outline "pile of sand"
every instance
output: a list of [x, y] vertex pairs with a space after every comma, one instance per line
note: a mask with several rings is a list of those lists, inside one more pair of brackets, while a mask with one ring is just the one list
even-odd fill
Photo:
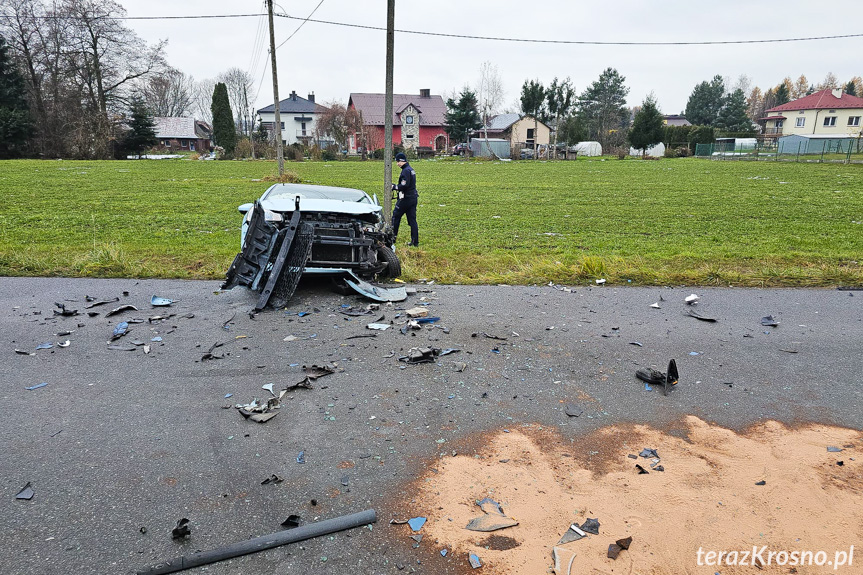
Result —
[[[448, 560], [467, 566], [467, 553], [476, 553], [484, 564], [481, 573], [663, 574], [822, 573], [829, 567], [776, 565], [777, 557], [767, 563], [767, 552], [824, 551], [832, 564], [836, 551], [845, 551], [863, 539], [863, 444], [860, 431], [817, 425], [792, 429], [770, 421], [740, 435], [690, 416], [675, 436], [644, 426], [607, 427], [571, 444], [547, 429], [524, 428], [487, 436], [475, 453], [446, 456], [435, 462], [435, 468], [417, 481], [416, 501], [428, 518], [423, 545], [449, 549]], [[465, 530], [467, 523], [482, 513], [476, 502], [488, 496], [520, 524], [488, 534]], [[737, 555], [738, 565], [699, 566], [697, 553], [712, 551], [750, 550], [766, 546], [763, 569], [739, 565], [743, 553]], [[582, 524], [588, 517], [600, 520], [599, 534], [558, 546], [559, 539], [572, 523]], [[609, 543], [631, 535], [633, 544], [615, 560], [606, 557]], [[657, 464], [650, 458], [631, 459], [645, 447], [657, 449], [664, 472], [650, 468]], [[835, 572], [858, 573], [863, 569], [862, 549], [851, 566], [838, 568]], [[553, 570], [553, 548], [558, 547], [559, 565]], [[635, 463], [642, 465], [649, 473], [639, 474]], [[839, 452], [828, 451], [828, 445], [843, 449]]]

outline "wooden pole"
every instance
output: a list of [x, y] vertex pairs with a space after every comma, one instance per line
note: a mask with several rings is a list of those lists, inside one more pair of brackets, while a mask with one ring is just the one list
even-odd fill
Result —
[[384, 167], [385, 171], [384, 178], [384, 215], [386, 223], [391, 224], [392, 202], [392, 193], [391, 189], [392, 181], [393, 135], [393, 78], [394, 56], [394, 22], [395, 0], [387, 0], [386, 62], [385, 111], [384, 110], [385, 122]]
[[280, 118], [278, 84], [275, 47], [274, 27], [273, 18], [273, 0], [267, 0], [267, 5], [269, 21], [270, 48], [274, 101], [274, 124], [276, 139], [276, 147], [279, 175], [280, 179], [284, 174], [284, 161], [282, 135]]

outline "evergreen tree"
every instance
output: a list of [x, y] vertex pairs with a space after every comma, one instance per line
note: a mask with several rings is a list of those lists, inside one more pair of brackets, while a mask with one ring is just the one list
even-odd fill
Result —
[[704, 125], [713, 126], [724, 103], [724, 96], [725, 90], [724, 81], [721, 76], [717, 75], [709, 82], [703, 81], [694, 88], [688, 100], [685, 111], [685, 118], [694, 125]]
[[775, 105], [778, 106], [790, 102], [790, 94], [786, 83], [783, 82], [778, 85], [775, 91], [775, 98], [776, 102]]
[[754, 133], [754, 130], [751, 119], [747, 116], [746, 109], [747, 108], [745, 95], [742, 90], [737, 89], [728, 97], [726, 105], [722, 109], [716, 122], [717, 127], [728, 133]]
[[130, 129], [123, 138], [122, 147], [125, 154], [140, 155], [141, 152], [157, 144], [158, 140], [156, 136], [155, 125], [153, 118], [143, 100], [137, 97], [132, 99], [130, 106], [130, 118], [127, 124]]
[[847, 83], [844, 89], [845, 93], [852, 96], [857, 96], [856, 90], [856, 86], [853, 80]]
[[211, 108], [213, 120], [213, 140], [215, 145], [223, 147], [227, 157], [232, 157], [237, 141], [236, 127], [230, 105], [227, 88], [225, 83], [219, 81], [214, 88]]
[[579, 115], [573, 114], [561, 121], [558, 128], [559, 136], [559, 140], [570, 146], [588, 139], [588, 132]]
[[20, 154], [31, 133], [31, 125], [28, 106], [25, 97], [25, 86], [23, 78], [10, 57], [9, 50], [4, 37], [0, 34], [0, 158], [7, 158], [16, 156]]
[[575, 92], [569, 77], [560, 83], [556, 77], [546, 92], [547, 108], [553, 122], [555, 131], [555, 149], [556, 147], [561, 125], [561, 119], [568, 117], [575, 103]]
[[[537, 138], [539, 117], [544, 114], [546, 90], [538, 80], [525, 80], [520, 97], [521, 105], [521, 109], [524, 114], [534, 118], [534, 151], [537, 147]], [[538, 154], [533, 157], [537, 158]]]
[[600, 75], [598, 80], [593, 82], [581, 95], [579, 99], [579, 114], [583, 123], [588, 130], [589, 137], [600, 142], [603, 148], [613, 145], [620, 145], [624, 143], [631, 117], [629, 109], [626, 105], [626, 100], [629, 90], [624, 84], [625, 79], [615, 68], [607, 68]]
[[636, 113], [631, 130], [630, 130], [627, 138], [631, 146], [634, 148], [642, 150], [642, 155], [645, 155], [647, 149], [661, 142], [662, 142], [665, 130], [662, 113], [658, 110], [655, 98], [652, 93], [644, 101], [640, 110]]
[[447, 99], [447, 111], [445, 117], [446, 123], [445, 130], [450, 136], [453, 141], [460, 142], [467, 142], [471, 133], [481, 127], [480, 115], [478, 111], [478, 100], [476, 94], [467, 87], [465, 87], [460, 94], [457, 102], [452, 98]]

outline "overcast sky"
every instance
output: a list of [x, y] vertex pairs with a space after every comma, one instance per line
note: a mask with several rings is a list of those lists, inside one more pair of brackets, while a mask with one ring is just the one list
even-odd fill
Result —
[[[815, 85], [831, 71], [843, 82], [863, 74], [863, 37], [815, 41], [703, 46], [599, 46], [529, 43], [427, 36], [395, 33], [395, 93], [417, 93], [422, 87], [444, 96], [478, 81], [480, 65], [486, 60], [497, 66], [505, 88], [504, 107], [515, 107], [523, 81], [536, 78], [547, 86], [555, 76], [571, 78], [579, 94], [609, 66], [625, 77], [630, 107], [638, 104], [653, 91], [664, 114], [681, 113], [695, 84], [719, 74], [734, 81], [743, 73], [763, 89], [777, 85], [786, 75], [795, 80], [803, 73]], [[804, 0], [724, 0], [720, 2], [624, 0], [547, 0], [536, 2], [524, 0], [437, 0], [433, 1], [399, 0], [396, 6], [396, 29], [462, 35], [543, 40], [614, 42], [673, 42], [759, 40], [863, 33], [863, 0], [834, 0], [826, 4]], [[295, 91], [303, 97], [313, 91], [319, 104], [336, 100], [346, 104], [350, 92], [385, 92], [385, 32], [309, 22], [277, 50], [280, 99]], [[272, 85], [268, 66], [266, 18], [259, 17], [223, 19], [127, 21], [146, 42], [168, 39], [167, 58], [171, 65], [199, 79], [211, 78], [234, 66], [254, 73], [257, 108], [272, 104]], [[375, 27], [386, 27], [386, 0], [279, 0], [275, 12], [305, 19], [320, 4], [312, 19]], [[263, 0], [119, 0], [130, 16], [164, 16], [265, 13]], [[275, 18], [276, 45], [283, 43], [302, 21]]]

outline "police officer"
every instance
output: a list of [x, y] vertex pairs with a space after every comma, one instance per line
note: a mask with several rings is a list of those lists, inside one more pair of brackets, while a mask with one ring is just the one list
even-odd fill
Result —
[[392, 189], [398, 192], [398, 200], [393, 211], [392, 217], [393, 233], [397, 236], [402, 215], [406, 215], [408, 223], [411, 229], [411, 241], [406, 245], [418, 247], [418, 227], [416, 219], [416, 211], [418, 200], [418, 192], [416, 186], [416, 175], [415, 171], [408, 162], [405, 154], [400, 152], [395, 155], [395, 160], [401, 171], [398, 182], [392, 185]]

